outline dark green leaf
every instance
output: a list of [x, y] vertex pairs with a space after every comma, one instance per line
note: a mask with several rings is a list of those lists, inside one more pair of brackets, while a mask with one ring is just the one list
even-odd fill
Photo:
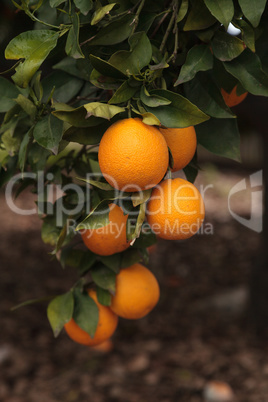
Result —
[[49, 0], [50, 7], [54, 8], [59, 6], [61, 4], [67, 1], [68, 0]]
[[51, 301], [48, 306], [47, 311], [47, 315], [55, 337], [57, 337], [62, 329], [66, 323], [70, 321], [72, 317], [74, 308], [74, 301], [72, 292], [68, 292], [64, 294], [59, 296], [58, 296]]
[[238, 0], [239, 4], [244, 15], [254, 27], [257, 27], [259, 23], [264, 10], [266, 5], [267, 0]]
[[110, 221], [109, 220], [109, 213], [110, 211], [106, 202], [103, 201], [94, 209], [91, 212], [82, 222], [78, 224], [76, 230], [89, 229], [97, 229], [108, 225]]
[[99, 303], [105, 306], [110, 306], [111, 304], [111, 300], [112, 296], [110, 292], [98, 286], [97, 287], [97, 298]]
[[108, 62], [96, 56], [92, 55], [90, 55], [90, 59], [91, 63], [96, 70], [104, 76], [109, 77], [111, 77], [117, 79], [125, 79], [126, 75], [119, 69], [114, 66]]
[[156, 236], [152, 231], [148, 224], [145, 223], [142, 228], [140, 236], [135, 241], [132, 247], [135, 248], [147, 248], [156, 243]]
[[227, 33], [222, 32], [218, 31], [215, 35], [212, 41], [212, 47], [213, 53], [219, 60], [224, 61], [228, 61], [233, 59], [237, 57], [244, 51], [245, 47], [244, 43], [238, 38]]
[[67, 266], [74, 267], [76, 268], [80, 266], [83, 258], [86, 253], [83, 250], [71, 248], [72, 247], [66, 247], [68, 248], [64, 248], [61, 252], [60, 258], [60, 262], [63, 268], [65, 268]]
[[105, 266], [109, 268], [115, 273], [119, 273], [120, 269], [121, 253], [115, 253], [115, 254], [108, 256], [100, 256], [99, 259]]
[[229, 62], [223, 63], [226, 70], [236, 78], [239, 80], [242, 85], [246, 90], [254, 95], [264, 96], [268, 96], [268, 77], [262, 70], [261, 64], [260, 60], [257, 55], [253, 53], [249, 50], [245, 50], [239, 57]]
[[108, 89], [115, 90], [119, 88], [122, 83], [122, 79], [117, 79], [112, 77], [106, 76], [102, 74], [95, 69], [94, 68], [90, 76], [90, 81], [95, 87], [103, 89]]
[[77, 95], [77, 94], [82, 87], [84, 83], [82, 79], [76, 78], [64, 72], [60, 71], [55, 71], [43, 79], [42, 82], [44, 89], [43, 102], [47, 102], [48, 99], [54, 87], [53, 99], [58, 102], [67, 102]]
[[101, 118], [92, 116], [88, 118], [86, 118], [87, 112], [84, 106], [74, 109], [70, 107], [67, 107], [63, 104], [59, 104], [56, 110], [51, 113], [59, 119], [66, 122], [75, 127], [81, 127], [79, 128], [87, 127], [91, 127], [103, 123], [103, 119]]
[[29, 115], [33, 121], [37, 112], [37, 108], [36, 107], [31, 100], [27, 98], [21, 94], [19, 94], [17, 98], [15, 100], [17, 104], [19, 104], [22, 109]]
[[67, 55], [76, 59], [85, 57], [80, 47], [79, 42], [79, 31], [80, 27], [79, 20], [79, 16], [76, 12], [73, 16], [73, 24], [68, 33], [65, 49], [65, 51]]
[[121, 50], [113, 54], [109, 60], [109, 63], [127, 75], [136, 75], [140, 73], [141, 69], [149, 64], [151, 60], [152, 54], [152, 49], [151, 44], [147, 36], [144, 32], [139, 32], [132, 35], [129, 39], [130, 51]]
[[201, 73], [203, 74], [198, 74], [194, 80], [190, 81], [184, 85], [185, 92], [190, 101], [197, 105], [202, 111], [213, 117], [220, 118], [230, 118], [235, 116], [225, 103], [222, 97], [220, 90], [213, 80], [209, 73]]
[[249, 24], [245, 21], [241, 19], [237, 21], [237, 25], [238, 25], [242, 32], [242, 39], [247, 47], [253, 52], [255, 52], [255, 34], [254, 30], [251, 26], [250, 24]]
[[234, 15], [234, 8], [233, 1], [231, 0], [204, 0], [205, 3], [207, 7], [210, 11], [213, 16], [221, 23], [225, 26], [227, 30], [228, 26], [232, 19]]
[[225, 119], [223, 120], [212, 118], [209, 121], [205, 122], [198, 126], [196, 128], [198, 143], [211, 152], [224, 157], [233, 159], [239, 162], [240, 158], [240, 138], [236, 119]]
[[0, 100], [0, 113], [6, 112], [10, 109], [16, 104], [15, 99], [19, 95], [19, 91], [15, 86], [15, 85], [6, 79], [2, 77], [0, 77], [0, 91], [1, 95]]
[[171, 128], [182, 128], [198, 124], [210, 118], [205, 114], [196, 106], [192, 104], [189, 100], [184, 97], [180, 95], [167, 90], [153, 90], [151, 94], [159, 95], [171, 101], [172, 103], [166, 106], [160, 106], [156, 108], [151, 108], [145, 105], [145, 109], [155, 115], [160, 121], [162, 125]]
[[24, 32], [11, 40], [6, 48], [5, 53], [5, 58], [14, 60], [22, 59], [26, 59], [15, 68], [16, 72], [12, 77], [12, 78], [17, 85], [26, 88], [30, 80], [53, 48], [56, 46], [59, 35], [59, 33], [51, 30], [33, 30], [31, 31]]
[[99, 143], [102, 136], [110, 124], [105, 122], [101, 124], [93, 127], [82, 128], [72, 127], [71, 127], [66, 131], [65, 131], [63, 135], [63, 139], [70, 142], [74, 142], [85, 145], [92, 145], [97, 144]]
[[116, 104], [123, 103], [127, 101], [132, 98], [135, 94], [137, 90], [137, 88], [135, 87], [131, 87], [128, 83], [128, 81], [125, 81], [117, 90], [109, 101], [110, 104]]
[[93, 39], [88, 43], [95, 46], [104, 45], [108, 46], [109, 45], [113, 45], [122, 42], [129, 37], [132, 30], [132, 24], [134, 16], [128, 14], [117, 20], [112, 22], [101, 29]]
[[26, 160], [28, 144], [29, 144], [30, 136], [32, 134], [33, 128], [31, 128], [25, 135], [21, 143], [18, 157], [19, 165], [21, 171], [23, 172], [24, 170]]
[[81, 261], [78, 266], [78, 270], [80, 275], [81, 276], [87, 273], [90, 269], [95, 263], [97, 258], [96, 256], [97, 255], [92, 252], [88, 250], [84, 253]]
[[90, 10], [92, 9], [93, 5], [93, 4], [92, 0], [74, 0], [74, 3], [79, 10], [80, 8], [80, 10], [83, 15], [87, 15]]
[[150, 95], [150, 94], [144, 86], [142, 86], [140, 94], [140, 98], [144, 105], [151, 107], [156, 107], [160, 106], [167, 105], [171, 104], [171, 101], [167, 99], [157, 95]]
[[100, 287], [113, 293], [115, 292], [115, 283], [116, 275], [112, 270], [105, 266], [100, 263], [96, 265], [90, 270], [93, 281]]
[[[136, 263], [138, 263], [142, 261], [142, 258], [140, 253], [138, 249], [136, 248], [130, 247], [122, 253], [120, 268], [126, 268]], [[135, 240], [134, 245], [138, 239], [139, 241], [139, 238]]]
[[51, 114], [49, 114], [42, 118], [35, 126], [33, 131], [33, 135], [35, 139], [40, 145], [56, 154], [58, 150], [59, 143], [62, 137], [63, 129], [63, 122], [58, 119]]
[[81, 291], [75, 288], [74, 293], [74, 298], [75, 302], [74, 309], [73, 318], [77, 325], [86, 332], [93, 338], [98, 324], [99, 318], [99, 311], [97, 306], [93, 299], [86, 293], [81, 293]]
[[[74, 77], [89, 81], [90, 75], [92, 68], [88, 59], [74, 59], [71, 57], [65, 57], [52, 67], [54, 68], [52, 69], [58, 69], [67, 73]], [[71, 77], [68, 78], [71, 79]]]
[[175, 86], [193, 79], [198, 71], [205, 71], [211, 69], [213, 66], [213, 56], [209, 47], [205, 45], [196, 45], [190, 49], [187, 55], [186, 61], [182, 67], [178, 78], [174, 85]]
[[183, 20], [183, 19], [187, 13], [189, 4], [188, 5], [188, 0], [182, 0], [181, 3], [177, 17], [177, 23]]
[[184, 174], [185, 172], [186, 179], [192, 183], [194, 183], [195, 180], [198, 174], [198, 169], [190, 164], [183, 168]]
[[56, 226], [56, 223], [54, 218], [50, 216], [48, 216], [43, 219], [43, 222], [41, 232], [41, 236], [44, 243], [49, 244], [55, 246], [57, 242], [59, 236], [60, 230], [60, 228]]
[[203, 1], [204, 0], [194, 0], [192, 6], [192, 7], [189, 13], [184, 26], [184, 31], [199, 30], [207, 28], [214, 24], [217, 20], [213, 17], [205, 5]]

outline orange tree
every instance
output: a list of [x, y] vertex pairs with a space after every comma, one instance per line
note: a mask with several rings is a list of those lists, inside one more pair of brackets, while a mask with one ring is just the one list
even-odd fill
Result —
[[[65, 326], [71, 325], [77, 336], [94, 338], [99, 322], [100, 306], [112, 307], [116, 291], [116, 283], [120, 270], [148, 262], [148, 249], [156, 240], [155, 232], [146, 224], [146, 207], [148, 200], [152, 211], [156, 205], [150, 197], [165, 187], [169, 181], [162, 183], [168, 166], [168, 151], [163, 139], [166, 135], [169, 147], [169, 180], [172, 171], [177, 170], [174, 161], [183, 169], [187, 180], [193, 183], [198, 172], [196, 142], [212, 152], [224, 157], [239, 160], [239, 134], [235, 113], [230, 108], [244, 99], [247, 93], [268, 97], [268, 71], [267, 48], [268, 15], [265, 0], [84, 0], [12, 0], [17, 13], [27, 15], [32, 21], [32, 29], [21, 33], [10, 41], [5, 50], [5, 58], [10, 61], [11, 68], [0, 77], [0, 141], [1, 185], [8, 184], [13, 176], [21, 172], [14, 180], [16, 196], [29, 186], [36, 192], [38, 211], [42, 220], [42, 240], [53, 247], [52, 253], [62, 266], [72, 266], [77, 270], [78, 280], [72, 289], [50, 301], [48, 308], [48, 317], [55, 335]], [[112, 230], [111, 208], [114, 204], [115, 221], [123, 221], [122, 247], [110, 245], [112, 252], [105, 250], [105, 238]], [[133, 177], [149, 177], [153, 170], [151, 181], [140, 186], [129, 177], [138, 171]], [[130, 187], [124, 191], [113, 182], [116, 173]], [[131, 133], [122, 128], [125, 121], [143, 128]], [[104, 252], [97, 254], [83, 244], [82, 237], [86, 244], [99, 244]], [[172, 191], [178, 193], [185, 180], [172, 181]], [[52, 202], [49, 195], [52, 186], [62, 190]], [[182, 156], [186, 162], [181, 164], [179, 148], [190, 154]], [[131, 293], [131, 286], [125, 297], [127, 310]], [[101, 169], [97, 159], [99, 142], [101, 153]], [[109, 163], [113, 168], [111, 176], [105, 169]], [[158, 299], [156, 289], [152, 297], [154, 306]], [[89, 285], [94, 288], [94, 298], [90, 297]], [[127, 163], [135, 153], [134, 166]], [[230, 34], [230, 26], [236, 29], [236, 36]], [[198, 226], [203, 222], [203, 211]], [[160, 182], [160, 187], [153, 189]]]

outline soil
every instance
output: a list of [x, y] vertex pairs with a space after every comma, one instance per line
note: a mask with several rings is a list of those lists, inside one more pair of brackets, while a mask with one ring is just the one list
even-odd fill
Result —
[[[137, 321], [120, 320], [118, 328], [113, 338], [113, 349], [106, 353], [90, 349], [72, 342], [63, 331], [55, 340], [46, 317], [46, 302], [30, 305], [11, 312], [12, 307], [26, 300], [60, 294], [69, 289], [77, 279], [75, 270], [70, 268], [62, 269], [57, 261], [48, 254], [51, 249], [42, 243], [40, 235], [41, 220], [36, 216], [20, 216], [11, 211], [6, 204], [3, 191], [0, 196], [1, 208], [1, 231], [0, 309], [1, 317], [0, 348], [0, 400], [6, 402], [104, 402], [108, 401], [147, 402], [204, 402], [204, 391], [209, 381], [221, 381], [229, 384], [235, 395], [235, 402], [268, 402], [268, 343], [259, 340], [249, 326], [246, 311], [250, 273], [257, 257], [260, 240], [260, 234], [248, 229], [231, 217], [227, 207], [228, 190], [248, 173], [231, 174], [227, 171], [206, 170], [199, 179], [199, 184], [213, 183], [213, 188], [208, 189], [205, 195], [207, 232], [182, 242], [171, 242], [159, 240], [155, 251], [151, 254], [150, 267], [157, 277], [161, 288], [161, 299], [156, 308], [145, 318]], [[248, 217], [250, 207], [248, 196], [244, 194], [233, 198], [232, 209]], [[15, 204], [32, 207], [33, 197], [29, 194], [23, 193]]]

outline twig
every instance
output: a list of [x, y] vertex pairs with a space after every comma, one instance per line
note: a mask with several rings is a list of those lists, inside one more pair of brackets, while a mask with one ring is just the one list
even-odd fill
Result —
[[166, 18], [167, 16], [171, 11], [172, 10], [166, 10], [168, 11], [164, 14], [155, 28], [150, 38], [153, 39], [160, 27]]
[[161, 53], [163, 50], [165, 46], [167, 40], [170, 33], [175, 19], [177, 15], [176, 8], [177, 0], [174, 0], [173, 3], [173, 12], [167, 28], [166, 32], [164, 36], [161, 44], [159, 49]]
[[145, 1], [146, 0], [141, 0], [140, 4], [135, 15], [133, 22], [132, 21], [133, 27], [131, 33], [130, 37], [134, 33], [137, 27], [139, 19], [139, 16], [143, 7], [144, 7]]
[[[175, 60], [177, 55], [178, 47], [178, 27], [176, 19], [175, 19], [173, 32], [175, 36], [174, 47], [174, 49], [172, 55], [168, 58], [167, 63], [168, 63], [173, 59], [174, 62]], [[177, 17], [178, 9], [178, 3], [176, 2], [175, 6], [175, 10], [176, 14], [175, 14]]]

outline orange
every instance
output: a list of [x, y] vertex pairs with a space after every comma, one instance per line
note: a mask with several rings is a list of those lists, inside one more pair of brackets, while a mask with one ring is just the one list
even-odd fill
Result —
[[108, 205], [110, 210], [109, 215], [109, 224], [98, 228], [82, 230], [81, 231], [82, 238], [87, 248], [96, 254], [106, 256], [121, 252], [125, 250], [130, 246], [130, 242], [127, 242], [126, 233], [126, 228], [128, 215], [124, 215], [123, 211], [120, 207], [112, 203]]
[[138, 319], [143, 317], [149, 313], [156, 305], [159, 299], [160, 292], [158, 283], [154, 275], [144, 266], [138, 263], [136, 263], [129, 267], [121, 270], [116, 279], [116, 291], [115, 296], [113, 296], [110, 308], [119, 316], [128, 319]]
[[175, 128], [159, 129], [163, 135], [172, 154], [174, 165], [171, 170], [174, 172], [184, 168], [192, 159], [195, 153], [197, 144], [196, 132], [193, 126], [185, 128]]
[[92, 347], [92, 349], [97, 351], [100, 352], [104, 353], [108, 353], [113, 350], [114, 346], [114, 345], [111, 339], [108, 339], [103, 342], [97, 345]]
[[232, 107], [237, 105], [241, 103], [246, 97], [248, 94], [248, 92], [246, 92], [240, 95], [237, 95], [237, 84], [232, 90], [230, 93], [226, 92], [223, 88], [221, 88], [221, 92], [225, 102], [228, 107]]
[[162, 180], [168, 167], [168, 150], [166, 142], [163, 136], [157, 128], [144, 124], [140, 118], [130, 118], [118, 121], [111, 125], [104, 134], [100, 142], [98, 155], [100, 168], [103, 175], [110, 184], [117, 189], [129, 192], [148, 189], [153, 187]]
[[94, 300], [97, 305], [99, 312], [99, 318], [97, 328], [95, 334], [92, 339], [89, 334], [77, 325], [73, 318], [69, 322], [64, 325], [66, 331], [69, 337], [77, 343], [89, 346], [93, 346], [98, 345], [110, 338], [116, 329], [118, 323], [118, 319], [117, 315], [112, 312], [110, 308], [102, 305], [97, 301], [97, 296], [95, 291], [91, 289], [88, 292], [89, 296]]
[[199, 229], [203, 222], [205, 213], [203, 200], [200, 193], [194, 185], [186, 180], [179, 178], [163, 180], [160, 184], [153, 189], [151, 196], [147, 205], [147, 220], [155, 234], [162, 238], [174, 240], [185, 239], [194, 235]]

